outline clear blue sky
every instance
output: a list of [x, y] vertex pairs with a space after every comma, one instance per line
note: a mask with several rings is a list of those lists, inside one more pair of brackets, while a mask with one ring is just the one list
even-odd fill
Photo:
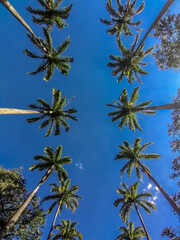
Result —
[[[69, 26], [60, 32], [55, 28], [52, 34], [55, 47], [69, 36], [71, 41], [70, 48], [65, 52], [65, 56], [73, 55], [74, 61], [68, 77], [63, 76], [56, 70], [49, 84], [42, 80], [43, 74], [32, 76], [25, 74], [35, 69], [39, 62], [26, 56], [21, 50], [27, 48], [32, 50], [33, 46], [25, 35], [26, 31], [7, 11], [4, 7], [0, 5], [0, 31], [1, 41], [0, 50], [1, 54], [0, 63], [0, 107], [20, 108], [25, 109], [30, 104], [35, 103], [36, 98], [42, 98], [50, 102], [52, 87], [62, 90], [62, 95], [68, 98], [76, 96], [71, 105], [78, 110], [77, 116], [78, 122], [69, 122], [71, 127], [67, 134], [62, 130], [61, 136], [44, 138], [45, 131], [38, 129], [38, 123], [30, 124], [25, 123], [27, 116], [0, 116], [1, 131], [0, 138], [0, 163], [6, 168], [15, 168], [24, 167], [23, 173], [27, 181], [28, 190], [31, 191], [39, 181], [43, 173], [28, 171], [29, 167], [34, 164], [33, 155], [42, 154], [45, 146], [50, 146], [55, 149], [58, 145], [63, 145], [63, 156], [70, 156], [74, 162], [66, 168], [73, 184], [79, 184], [79, 194], [84, 198], [79, 203], [76, 215], [64, 209], [59, 219], [71, 219], [79, 222], [78, 230], [82, 232], [85, 240], [112, 240], [119, 234], [118, 227], [123, 225], [119, 215], [119, 210], [113, 206], [113, 202], [118, 196], [115, 189], [120, 186], [120, 170], [122, 166], [119, 162], [114, 162], [113, 159], [119, 150], [118, 145], [122, 144], [123, 140], [127, 140], [132, 143], [137, 136], [141, 137], [143, 143], [152, 141], [156, 143], [146, 150], [163, 155], [159, 160], [151, 160], [148, 165], [153, 175], [166, 190], [170, 194], [175, 193], [177, 189], [176, 181], [170, 180], [172, 154], [170, 149], [167, 123], [171, 123], [170, 116], [170, 111], [161, 111], [153, 116], [142, 116], [141, 124], [143, 132], [138, 131], [134, 133], [127, 129], [120, 131], [117, 123], [111, 124], [107, 115], [110, 110], [106, 107], [106, 103], [111, 103], [113, 99], [117, 100], [123, 88], [127, 88], [130, 94], [137, 83], [130, 87], [125, 78], [121, 83], [117, 83], [115, 78], [111, 75], [111, 69], [106, 66], [109, 60], [109, 54], [119, 54], [114, 36], [109, 36], [106, 32], [107, 27], [100, 22], [99, 18], [109, 18], [105, 5], [105, 1], [87, 1], [79, 0], [73, 2], [73, 7], [68, 22]], [[145, 83], [140, 86], [140, 101], [153, 100], [153, 105], [165, 104], [170, 102], [180, 86], [178, 73], [171, 71], [159, 71], [155, 65], [153, 57], [146, 59], [153, 64], [145, 68], [150, 73], [140, 79]], [[150, 215], [140, 210], [152, 240], [159, 240], [162, 229], [170, 225], [175, 226], [179, 223], [177, 217], [172, 213], [168, 203], [152, 186], [149, 190], [157, 196], [156, 202], [157, 211]], [[147, 29], [166, 2], [165, 0], [151, 1], [146, 1], [145, 9], [139, 17], [144, 19], [142, 28]], [[21, 0], [12, 2], [13, 5], [32, 28], [37, 35], [41, 35], [41, 28], [31, 22], [31, 15], [24, 9], [29, 3], [33, 7], [37, 6], [36, 0], [25, 2]], [[38, 196], [42, 197], [49, 193], [49, 183], [57, 182], [56, 176], [52, 175], [47, 182], [39, 190]], [[48, 217], [43, 240], [46, 239], [54, 213]], [[136, 226], [141, 224], [134, 210], [131, 215], [131, 221], [134, 221]], [[145, 49], [155, 43], [153, 37], [148, 37]], [[144, 176], [144, 183], [140, 185], [140, 190], [147, 188], [149, 182]], [[172, 12], [178, 12], [178, 0], [171, 7]], [[122, 181], [132, 184], [136, 179], [128, 179], [126, 175]], [[70, 4], [70, 0], [64, 0], [64, 5]], [[131, 43], [132, 39], [127, 39], [125, 45]], [[50, 204], [44, 204], [45, 210]], [[138, 1], [137, 6], [143, 1]]]

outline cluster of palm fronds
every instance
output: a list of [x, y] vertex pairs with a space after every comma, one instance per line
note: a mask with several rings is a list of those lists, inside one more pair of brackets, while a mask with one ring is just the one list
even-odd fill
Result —
[[[116, 82], [121, 82], [124, 77], [126, 77], [131, 86], [136, 79], [138, 83], [143, 83], [139, 76], [148, 74], [142, 67], [148, 64], [141, 61], [153, 51], [153, 47], [149, 47], [146, 51], [143, 50], [145, 44], [144, 42], [149, 33], [165, 12], [174, 0], [169, 0], [165, 5], [142, 39], [140, 43], [138, 43], [142, 29], [135, 28], [140, 25], [143, 21], [134, 21], [133, 17], [143, 11], [145, 5], [144, 0], [136, 10], [135, 9], [136, 0], [128, 0], [125, 6], [122, 5], [121, 0], [116, 0], [117, 10], [113, 7], [111, 0], [109, 0], [106, 4], [107, 11], [110, 13], [111, 20], [100, 19], [100, 21], [110, 27], [106, 32], [111, 35], [115, 34], [120, 56], [109, 55], [109, 57], [112, 61], [107, 64], [109, 67], [113, 68], [112, 75], [118, 77]], [[141, 208], [150, 214], [152, 210], [156, 210], [155, 203], [150, 199], [154, 197], [151, 193], [147, 192], [138, 193], [138, 189], [140, 182], [138, 181], [128, 187], [125, 183], [121, 182], [121, 188], [117, 188], [117, 193], [121, 196], [113, 203], [117, 207], [121, 204], [120, 212], [120, 216], [123, 222], [127, 224], [127, 226], [120, 227], [121, 233], [116, 239], [121, 240], [125, 239], [138, 240], [142, 239], [144, 236], [149, 240], [150, 238], [144, 222], [140, 213], [139, 208]], [[135, 87], [129, 99], [127, 89], [123, 89], [122, 93], [120, 94], [119, 101], [115, 100], [111, 103], [107, 104], [108, 107], [111, 107], [115, 110], [108, 114], [112, 120], [111, 122], [119, 121], [119, 127], [121, 131], [123, 126], [127, 127], [134, 132], [136, 128], [142, 131], [138, 121], [138, 114], [143, 114], [152, 115], [156, 113], [156, 110], [167, 109], [180, 109], [180, 104], [176, 102], [158, 106], [149, 106], [152, 101], [150, 100], [140, 103], [136, 103], [139, 97], [139, 87]], [[130, 145], [128, 141], [125, 140], [123, 145], [118, 146], [121, 151], [116, 155], [115, 160], [127, 160], [126, 164], [121, 169], [121, 179], [126, 171], [130, 179], [131, 173], [134, 167], [138, 179], [142, 180], [142, 173], [146, 175], [156, 186], [168, 201], [175, 212], [180, 216], [180, 208], [173, 199], [169, 196], [158, 182], [154, 179], [150, 170], [142, 161], [143, 160], [158, 159], [161, 155], [153, 153], [144, 153], [145, 148], [153, 143], [152, 142], [148, 142], [141, 145], [141, 138], [139, 137], [134, 140], [133, 146]], [[132, 209], [135, 209], [141, 222], [142, 226], [134, 228], [134, 223], [129, 221], [130, 217], [130, 213]], [[131, 46], [127, 48], [123, 43], [123, 40], [129, 38], [134, 35], [135, 35], [134, 41]]]
[[[49, 146], [44, 149], [45, 155], [35, 155], [34, 160], [39, 162], [30, 167], [31, 172], [36, 169], [40, 171], [46, 171], [33, 191], [19, 208], [7, 221], [4, 225], [0, 227], [0, 239], [4, 238], [8, 231], [17, 221], [40, 187], [48, 178], [53, 172], [56, 172], [58, 179], [58, 185], [55, 183], [49, 184], [52, 186], [51, 190], [52, 194], [44, 197], [42, 201], [52, 200], [54, 201], [49, 208], [47, 215], [51, 213], [54, 208], [57, 207], [51, 227], [49, 231], [48, 240], [63, 239], [77, 239], [82, 240], [82, 235], [75, 227], [78, 222], [71, 222], [71, 220], [60, 220], [60, 224], [55, 226], [58, 213], [61, 214], [64, 207], [75, 213], [78, 206], [78, 200], [82, 198], [76, 193], [79, 189], [78, 185], [70, 186], [70, 181], [68, 174], [64, 168], [64, 165], [69, 164], [73, 161], [69, 156], [61, 157], [62, 153], [62, 146], [58, 146], [55, 151]], [[66, 7], [58, 8], [62, 1], [63, 0], [37, 0], [41, 6], [41, 9], [35, 9], [30, 6], [26, 8], [33, 16], [33, 22], [42, 25], [42, 29], [44, 38], [37, 37], [30, 27], [26, 23], [8, 1], [1, 1], [8, 9], [26, 28], [29, 32], [27, 35], [30, 40], [40, 53], [38, 53], [25, 49], [24, 53], [30, 57], [35, 59], [39, 59], [41, 62], [35, 71], [28, 73], [32, 75], [35, 75], [45, 71], [44, 81], [49, 81], [52, 77], [56, 67], [60, 72], [62, 74], [67, 76], [70, 68], [70, 63], [74, 61], [72, 57], [62, 56], [63, 52], [67, 49], [70, 43], [69, 37], [56, 48], [52, 47], [52, 40], [51, 33], [54, 24], [61, 31], [67, 24], [64, 19], [67, 19], [72, 8], [72, 4]], [[77, 121], [77, 117], [73, 115], [77, 112], [74, 108], [65, 109], [72, 99], [66, 102], [66, 97], [61, 97], [61, 91], [53, 87], [52, 94], [52, 104], [47, 103], [44, 99], [37, 99], [37, 104], [30, 104], [29, 107], [34, 110], [6, 109], [1, 109], [0, 114], [14, 114], [18, 113], [25, 114], [37, 114], [37, 116], [26, 119], [28, 123], [30, 123], [42, 120], [40, 127], [42, 129], [48, 126], [48, 128], [45, 136], [50, 136], [54, 127], [54, 134], [55, 136], [59, 135], [61, 126], [64, 127], [65, 131], [68, 131], [70, 127], [66, 119]], [[53, 233], [54, 229], [59, 230], [59, 232]]]

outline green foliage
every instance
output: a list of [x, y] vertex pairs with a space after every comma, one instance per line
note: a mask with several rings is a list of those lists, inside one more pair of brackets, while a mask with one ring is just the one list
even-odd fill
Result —
[[82, 240], [83, 238], [81, 233], [75, 229], [75, 225], [76, 226], [78, 222], [72, 222], [71, 224], [71, 220], [61, 220], [61, 224], [55, 226], [55, 229], [60, 231], [58, 232], [60, 233], [55, 234], [55, 236], [51, 239], [54, 240], [60, 239], [63, 240], [75, 240], [77, 239]]
[[41, 162], [33, 165], [33, 166], [30, 167], [31, 172], [32, 171], [36, 169], [37, 169], [40, 171], [46, 170], [51, 168], [56, 171], [60, 180], [61, 181], [66, 180], [68, 177], [68, 175], [66, 171], [63, 167], [64, 164], [70, 164], [72, 161], [69, 156], [63, 157], [61, 159], [62, 151], [62, 146], [58, 146], [54, 152], [51, 147], [47, 146], [49, 147], [45, 147], [44, 150], [45, 155], [38, 155], [34, 156], [34, 160], [41, 160]]
[[40, 126], [40, 129], [42, 129], [49, 125], [49, 127], [46, 133], [46, 137], [51, 135], [54, 126], [54, 135], [56, 136], [60, 134], [60, 128], [62, 125], [65, 129], [65, 131], [68, 131], [70, 127], [68, 123], [67, 124], [66, 119], [71, 119], [77, 122], [77, 118], [72, 115], [77, 112], [74, 108], [71, 108], [67, 110], [63, 110], [63, 108], [67, 106], [66, 99], [65, 97], [61, 98], [61, 91], [56, 89], [57, 88], [53, 88], [52, 93], [52, 105], [50, 106], [45, 100], [41, 99], [37, 99], [37, 104], [38, 102], [39, 106], [34, 104], [29, 105], [30, 108], [35, 109], [39, 111], [41, 115], [40, 117], [35, 117], [27, 119], [28, 124], [29, 123], [36, 122], [36, 121], [41, 120], [45, 118], [46, 120], [43, 121]]
[[162, 237], [168, 237], [169, 240], [179, 240], [180, 238], [180, 227], [177, 228], [179, 229], [175, 229], [171, 227], [168, 227], [164, 229], [161, 234]]
[[34, 9], [31, 7], [29, 5], [26, 9], [31, 13], [40, 17], [38, 18], [33, 16], [33, 22], [37, 23], [38, 24], [46, 24], [49, 29], [51, 29], [54, 23], [59, 29], [63, 29], [67, 25], [63, 19], [67, 19], [68, 18], [72, 8], [72, 4], [69, 5], [60, 9], [57, 9], [62, 2], [62, 0], [53, 0], [49, 1], [43, 0], [38, 0], [38, 1], [43, 8], [43, 10], [41, 9]]
[[135, 168], [137, 177], [142, 180], [141, 170], [142, 172], [146, 172], [145, 171], [151, 174], [150, 170], [149, 169], [146, 165], [141, 162], [142, 159], [150, 160], [151, 159], [157, 159], [161, 156], [158, 154], [144, 154], [143, 152], [146, 147], [153, 144], [152, 142], [149, 142], [142, 145], [143, 146], [140, 145], [141, 139], [140, 137], [136, 138], [134, 142], [133, 147], [131, 147], [128, 141], [124, 141], [124, 145], [120, 145], [118, 146], [121, 150], [121, 152], [120, 153], [116, 155], [115, 160], [127, 160], [128, 162], [122, 167], [121, 172], [121, 178], [126, 170], [128, 175], [130, 178], [133, 167]]
[[145, 66], [148, 64], [142, 62], [143, 58], [145, 58], [148, 54], [152, 52], [153, 48], [149, 48], [145, 51], [143, 51], [144, 44], [142, 44], [140, 48], [137, 50], [136, 48], [138, 40], [140, 35], [135, 35], [135, 40], [131, 48], [129, 50], [125, 47], [120, 39], [117, 39], [117, 42], [119, 50], [122, 54], [122, 58], [121, 56], [117, 56], [111, 55], [108, 57], [114, 62], [110, 62], [106, 65], [108, 66], [115, 69], [112, 71], [112, 75], [115, 76], [119, 75], [117, 79], [117, 82], [121, 82], [124, 77], [126, 76], [129, 83], [133, 85], [133, 81], [137, 80], [140, 83], [142, 83], [139, 77], [141, 75], [145, 75], [149, 73], [145, 71], [145, 70], [141, 68], [141, 66]]
[[108, 116], [112, 117], [111, 123], [112, 122], [114, 122], [120, 120], [119, 127], [121, 130], [123, 126], [128, 127], [132, 130], [135, 131], [135, 128], [139, 129], [141, 132], [142, 130], [138, 122], [136, 114], [139, 113], [151, 115], [155, 114], [155, 111], [147, 110], [146, 111], [146, 107], [153, 101], [148, 101], [135, 105], [136, 102], [139, 97], [139, 87], [136, 88], [135, 87], [131, 95], [130, 99], [128, 99], [128, 94], [127, 89], [123, 89], [123, 90], [119, 98], [120, 103], [117, 101], [113, 101], [114, 104], [105, 104], [109, 107], [111, 107], [115, 108], [115, 111], [109, 113]]
[[[25, 185], [26, 182], [21, 172], [17, 169], [10, 170], [6, 170], [0, 167], [0, 212], [1, 212], [0, 217], [0, 229], [19, 208], [23, 203], [28, 196], [29, 195]], [[39, 203], [39, 198], [35, 196], [27, 207], [22, 214], [18, 220], [9, 231], [3, 239], [9, 240], [13, 239], [22, 240], [40, 240], [43, 233], [42, 232], [45, 222], [45, 215], [41, 206]]]
[[128, 225], [128, 227], [122, 226], [124, 227], [119, 227], [119, 230], [123, 233], [119, 234], [119, 236], [115, 239], [118, 240], [141, 240], [145, 235], [145, 233], [142, 227], [139, 226], [134, 229], [134, 223], [132, 222], [131, 221]]
[[[172, 168], [173, 172], [170, 177], [173, 178], [179, 177], [180, 175], [180, 139], [180, 110], [179, 109], [173, 110], [172, 114], [171, 112], [171, 117], [172, 121], [171, 125], [168, 125], [169, 129], [168, 128], [169, 136], [172, 136], [173, 140], [170, 142], [172, 151], [173, 153], [177, 153], [177, 154], [176, 158], [172, 160]], [[178, 89], [177, 96], [173, 100], [174, 103], [179, 103], [180, 101], [180, 89]], [[179, 184], [180, 186], [180, 181]]]
[[175, 71], [179, 69], [180, 69], [180, 50], [179, 52], [180, 46], [180, 14], [174, 15], [176, 14], [172, 14], [168, 13], [164, 16], [164, 18], [159, 21], [154, 30], [155, 30], [154, 35], [161, 42], [156, 46], [157, 50], [154, 54], [156, 58], [156, 63], [159, 68], [164, 70], [165, 69], [172, 69], [172, 67]]
[[38, 39], [38, 43], [37, 41], [32, 35], [28, 34], [27, 35], [31, 41], [42, 53], [43, 54], [38, 55], [26, 49], [24, 51], [25, 54], [32, 58], [35, 58], [43, 60], [42, 64], [33, 72], [31, 72], [28, 74], [35, 75], [44, 71], [46, 71], [46, 74], [43, 80], [48, 81], [51, 79], [54, 72], [54, 68], [56, 67], [62, 74], [67, 76], [68, 74], [69, 69], [71, 68], [69, 64], [67, 63], [73, 62], [73, 58], [71, 57], [62, 57], [60, 56], [68, 47], [70, 43], [69, 37], [55, 49], [52, 46], [52, 40], [49, 31], [49, 29], [43, 27], [43, 31], [45, 39], [46, 40], [44, 40], [40, 38]]
[[53, 186], [52, 187], [51, 192], [53, 192], [53, 194], [45, 197], [43, 198], [42, 202], [52, 200], [54, 201], [52, 205], [50, 206], [48, 210], [48, 215], [53, 210], [55, 206], [60, 204], [60, 213], [65, 205], [66, 209], [72, 209], [70, 210], [74, 213], [76, 213], [76, 209], [78, 206], [78, 199], [82, 199], [80, 196], [75, 193], [76, 192], [77, 192], [79, 188], [78, 185], [73, 185], [70, 189], [70, 179], [65, 180], [67, 181], [62, 181], [60, 186], [59, 186], [54, 183], [49, 185]]
[[120, 216], [122, 219], [122, 221], [127, 223], [128, 225], [129, 220], [130, 212], [132, 208], [140, 206], [141, 207], [149, 214], [151, 213], [151, 209], [156, 210], [156, 208], [154, 204], [151, 201], [143, 199], [149, 198], [154, 196], [152, 194], [148, 192], [144, 192], [139, 194], [137, 192], [139, 184], [139, 182], [136, 182], [132, 184], [128, 189], [128, 186], [124, 183], [122, 182], [121, 184], [122, 188], [117, 188], [117, 193], [120, 195], [122, 195], [122, 197], [117, 199], [114, 203], [115, 207], [117, 207], [121, 204], [122, 205], [120, 209]]
[[106, 6], [107, 10], [111, 16], [111, 21], [100, 18], [100, 21], [105, 24], [109, 26], [111, 26], [107, 31], [108, 34], [112, 35], [116, 33], [116, 38], [119, 38], [122, 32], [125, 36], [132, 35], [133, 35], [129, 27], [131, 27], [136, 30], [140, 31], [140, 29], [137, 29], [136, 26], [138, 26], [143, 22], [141, 21], [133, 22], [132, 20], [134, 16], [138, 14], [142, 11], [143, 11], [145, 4], [143, 1], [136, 11], [134, 8], [135, 4], [136, 4], [137, 0], [133, 0], [132, 3], [130, 3], [124, 6], [121, 4], [121, 0], [116, 0], [116, 5], [117, 3], [118, 10], [115, 10], [112, 5], [112, 1], [110, 0], [107, 1]]

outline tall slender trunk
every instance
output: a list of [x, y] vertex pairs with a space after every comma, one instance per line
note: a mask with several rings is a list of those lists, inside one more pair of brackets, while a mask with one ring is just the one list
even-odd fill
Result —
[[180, 103], [168, 103], [170, 104], [159, 105], [153, 106], [142, 108], [138, 108], [138, 110], [165, 110], [172, 109], [170, 110], [176, 109], [180, 109]]
[[147, 239], [147, 240], [151, 240], [151, 239], [148, 233], [142, 218], [138, 208], [135, 203], [134, 205], [136, 210], [142, 225], [146, 235]]
[[150, 32], [155, 26], [164, 14], [172, 4], [175, 0], [168, 0], [159, 13], [153, 22], [143, 38], [142, 39], [137, 48], [136, 51], [136, 53], [144, 42]]
[[11, 114], [30, 114], [41, 113], [39, 111], [29, 110], [18, 109], [6, 108], [0, 108], [0, 115]]
[[59, 204], [56, 212], [51, 226], [50, 232], [49, 232], [47, 240], [50, 240], [52, 236], [52, 232], [55, 224], [58, 213], [60, 210], [61, 204], [61, 200]]
[[29, 26], [18, 13], [10, 3], [9, 1], [5, 0], [0, 0], [1, 4], [5, 6], [3, 7], [6, 7], [10, 13], [14, 15], [19, 22], [35, 37], [36, 40], [38, 40], [38, 39], [32, 30]]
[[167, 193], [159, 183], [153, 178], [151, 174], [147, 172], [141, 164], [140, 164], [142, 171], [147, 175], [150, 180], [154, 182], [154, 183], [158, 188], [159, 190], [167, 200], [175, 212], [180, 216], [180, 208], [176, 203]]
[[2, 227], [0, 233], [0, 240], [2, 240], [10, 228], [13, 226], [20, 216], [32, 199], [38, 190], [39, 188], [46, 180], [52, 172], [54, 168], [54, 165], [48, 170], [47, 171], [41, 179], [39, 183], [33, 191], [25, 201], [15, 213], [10, 219], [5, 226]]

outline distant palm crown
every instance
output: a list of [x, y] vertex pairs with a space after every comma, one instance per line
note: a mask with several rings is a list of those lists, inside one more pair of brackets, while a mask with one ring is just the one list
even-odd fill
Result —
[[77, 239], [82, 240], [83, 238], [81, 233], [75, 229], [75, 227], [78, 222], [72, 222], [71, 224], [71, 220], [60, 220], [61, 222], [61, 224], [57, 225], [54, 227], [55, 229], [60, 231], [60, 233], [56, 233], [55, 235], [56, 236], [51, 239], [54, 240], [61, 239], [64, 240], [75, 240]]
[[139, 75], [145, 75], [149, 73], [144, 70], [139, 66], [145, 66], [148, 64], [146, 63], [141, 62], [143, 58], [145, 58], [148, 54], [152, 52], [153, 48], [149, 48], [145, 51], [143, 51], [143, 48], [145, 44], [142, 44], [138, 49], [137, 51], [136, 46], [140, 35], [135, 35], [135, 40], [131, 48], [129, 50], [125, 47], [120, 39], [117, 39], [117, 44], [119, 49], [122, 54], [122, 57], [120, 56], [109, 55], [109, 58], [114, 62], [110, 62], [106, 65], [108, 66], [115, 69], [112, 72], [113, 76], [117, 76], [119, 74], [117, 81], [117, 82], [121, 82], [124, 77], [126, 76], [129, 83], [132, 84], [136, 79], [139, 83], [143, 83], [142, 82], [139, 77]]
[[140, 226], [139, 226], [134, 229], [134, 223], [132, 222], [131, 221], [128, 225], [128, 227], [122, 226], [124, 227], [119, 227], [119, 231], [120, 230], [123, 232], [115, 239], [118, 240], [141, 240], [145, 235], [145, 233], [142, 227]]
[[67, 181], [61, 181], [61, 185], [59, 186], [54, 183], [49, 185], [53, 186], [52, 187], [51, 192], [55, 193], [52, 195], [47, 196], [43, 198], [42, 202], [50, 200], [54, 200], [54, 203], [49, 207], [48, 214], [54, 209], [54, 207], [60, 203], [60, 212], [61, 212], [64, 205], [65, 205], [66, 209], [68, 209], [70, 208], [73, 213], [75, 213], [78, 206], [78, 199], [82, 199], [80, 196], [75, 193], [76, 192], [77, 192], [79, 188], [78, 185], [73, 185], [70, 189], [70, 179], [65, 180]]
[[48, 125], [50, 125], [46, 133], [46, 137], [51, 135], [53, 127], [54, 125], [54, 134], [55, 136], [60, 134], [60, 127], [62, 126], [64, 127], [66, 131], [68, 131], [70, 127], [68, 123], [64, 120], [69, 118], [77, 122], [77, 118], [71, 115], [77, 112], [74, 108], [71, 108], [67, 110], [63, 110], [63, 108], [69, 103], [66, 103], [66, 99], [65, 97], [61, 98], [61, 91], [56, 89], [57, 88], [53, 88], [52, 93], [52, 105], [50, 106], [45, 100], [41, 99], [36, 99], [39, 104], [39, 106], [38, 106], [34, 104], [29, 105], [29, 107], [33, 109], [37, 109], [41, 114], [41, 116], [27, 119], [28, 124], [29, 123], [36, 122], [36, 121], [41, 120], [45, 118], [49, 118], [45, 120], [44, 120], [40, 126], [40, 130], [44, 128]]
[[34, 9], [29, 6], [27, 8], [28, 11], [33, 14], [38, 15], [39, 15], [39, 18], [37, 18], [33, 16], [33, 21], [38, 24], [46, 24], [48, 28], [52, 29], [53, 24], [57, 24], [55, 25], [60, 29], [64, 28], [64, 26], [68, 25], [62, 20], [68, 18], [72, 8], [72, 4], [69, 5], [60, 9], [57, 9], [62, 2], [62, 0], [38, 0], [38, 1], [40, 4], [44, 9], [45, 10], [38, 9]]
[[66, 164], [70, 164], [72, 161], [69, 156], [66, 156], [61, 158], [62, 152], [62, 146], [58, 146], [54, 152], [51, 147], [47, 146], [49, 147], [45, 147], [44, 150], [45, 155], [38, 155], [34, 156], [34, 160], [39, 160], [42, 162], [33, 165], [33, 166], [30, 167], [31, 172], [32, 171], [36, 169], [37, 169], [40, 171], [42, 171], [46, 169], [50, 169], [55, 170], [58, 175], [59, 179], [62, 181], [66, 180], [68, 177], [68, 175], [66, 171], [63, 167], [62, 165]]
[[137, 30], [139, 30], [134, 27], [141, 25], [142, 21], [133, 22], [132, 19], [135, 15], [139, 14], [144, 8], [145, 4], [144, 2], [139, 6], [137, 10], [134, 10], [134, 7], [137, 1], [138, 0], [133, 0], [132, 3], [128, 3], [130, 4], [124, 7], [121, 3], [121, 0], [116, 0], [118, 11], [115, 10], [112, 6], [112, 1], [110, 0], [107, 1], [106, 6], [107, 10], [111, 16], [112, 21], [106, 20], [104, 20], [100, 18], [101, 22], [109, 26], [113, 26], [107, 30], [107, 33], [111, 35], [115, 34], [116, 32], [116, 38], [120, 38], [119, 37], [121, 34], [123, 32], [125, 36], [132, 35], [133, 35], [129, 28], [130, 27], [132, 27], [136, 29]]
[[62, 57], [58, 56], [61, 55], [68, 47], [70, 43], [69, 36], [63, 43], [58, 46], [56, 50], [52, 47], [52, 39], [50, 35], [49, 30], [43, 27], [43, 31], [45, 38], [45, 42], [42, 38], [38, 38], [38, 42], [32, 35], [28, 34], [27, 35], [31, 41], [42, 53], [40, 56], [39, 54], [39, 56], [32, 52], [27, 49], [24, 50], [24, 53], [30, 57], [39, 59], [44, 60], [42, 64], [33, 72], [31, 72], [28, 74], [35, 75], [44, 71], [46, 71], [46, 74], [44, 78], [42, 78], [46, 81], [48, 81], [51, 79], [54, 72], [54, 67], [55, 67], [64, 75], [68, 75], [68, 70], [72, 67], [67, 63], [73, 62], [73, 58], [71, 57]]
[[135, 128], [140, 129], [138, 130], [142, 131], [142, 129], [139, 124], [137, 120], [136, 114], [139, 113], [151, 115], [155, 114], [157, 112], [150, 110], [146, 110], [145, 108], [149, 105], [150, 105], [152, 101], [148, 101], [135, 105], [136, 102], [139, 96], [139, 87], [136, 88], [135, 87], [131, 95], [130, 100], [128, 98], [128, 94], [127, 89], [123, 89], [123, 90], [119, 98], [120, 104], [119, 102], [114, 100], [113, 103], [115, 104], [107, 104], [108, 107], [112, 107], [116, 109], [115, 111], [109, 113], [108, 116], [112, 117], [112, 121], [110, 122], [114, 122], [120, 120], [119, 127], [121, 130], [123, 126], [128, 127], [132, 130], [135, 131]]
[[151, 159], [158, 159], [160, 156], [161, 155], [152, 153], [144, 154], [143, 151], [147, 146], [154, 144], [151, 142], [149, 142], [142, 145], [143, 146], [140, 145], [141, 139], [140, 137], [136, 138], [134, 142], [133, 147], [131, 147], [128, 141], [124, 141], [124, 145], [120, 145], [118, 146], [121, 150], [121, 152], [120, 153], [116, 155], [115, 160], [126, 160], [128, 161], [122, 168], [120, 172], [121, 172], [121, 178], [126, 170], [128, 175], [130, 178], [133, 167], [135, 168], [137, 177], [142, 180], [142, 176], [140, 170], [144, 172], [146, 171], [147, 172], [151, 174], [150, 170], [149, 169], [146, 165], [141, 162], [142, 159], [150, 160]]
[[154, 204], [150, 201], [146, 200], [143, 199], [149, 198], [154, 196], [151, 193], [147, 192], [143, 192], [139, 194], [137, 192], [139, 186], [139, 182], [135, 182], [137, 183], [133, 183], [128, 189], [128, 187], [125, 183], [121, 183], [122, 188], [117, 188], [117, 193], [121, 195], [122, 195], [122, 197], [115, 200], [114, 204], [117, 208], [119, 204], [123, 204], [122, 205], [120, 209], [120, 215], [122, 219], [122, 221], [128, 223], [131, 209], [136, 206], [137, 207], [139, 206], [143, 208], [146, 212], [150, 214], [151, 213], [151, 209], [156, 210], [156, 208]]

